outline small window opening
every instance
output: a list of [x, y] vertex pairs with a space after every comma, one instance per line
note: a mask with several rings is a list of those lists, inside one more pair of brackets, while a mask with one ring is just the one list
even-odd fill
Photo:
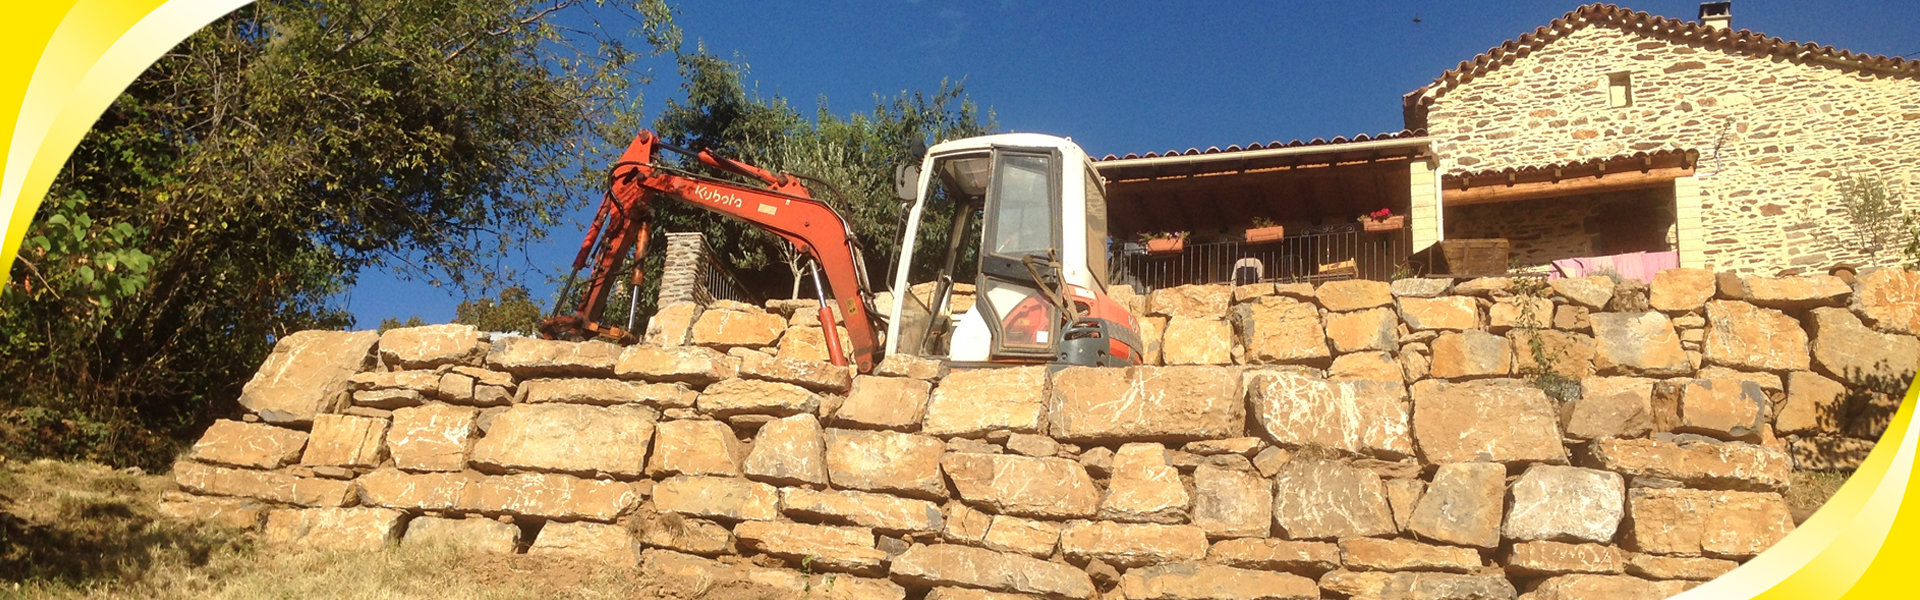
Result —
[[1608, 74], [1609, 84], [1609, 100], [1610, 106], [1616, 108], [1632, 106], [1631, 74], [1626, 72]]

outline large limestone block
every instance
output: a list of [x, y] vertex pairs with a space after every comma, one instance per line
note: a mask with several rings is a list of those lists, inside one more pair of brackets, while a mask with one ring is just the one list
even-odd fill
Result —
[[874, 533], [866, 528], [801, 524], [769, 521], [745, 521], [734, 527], [734, 533], [743, 546], [764, 553], [794, 560], [805, 560], [813, 568], [829, 571], [874, 574], [882, 572], [887, 553], [875, 548]]
[[337, 507], [349, 505], [353, 498], [353, 486], [350, 482], [297, 476], [283, 472], [228, 468], [185, 461], [173, 463], [172, 474], [180, 488], [197, 494], [254, 498], [277, 503], [319, 507]]
[[1499, 299], [1493, 303], [1488, 312], [1489, 331], [1498, 332], [1514, 328], [1530, 328], [1537, 329], [1549, 327], [1555, 312], [1555, 306], [1550, 299], [1538, 296], [1521, 296], [1517, 295]]
[[894, 581], [911, 587], [964, 586], [1002, 592], [1029, 594], [1057, 599], [1084, 600], [1094, 596], [1095, 590], [1091, 579], [1084, 571], [1065, 564], [1055, 563], [1015, 553], [1006, 553], [954, 544], [914, 545], [892, 560], [890, 575]]
[[1606, 544], [1579, 544], [1545, 541], [1515, 542], [1504, 564], [1509, 572], [1521, 576], [1548, 576], [1580, 573], [1593, 574], [1620, 574], [1626, 570], [1627, 552]]
[[[1810, 311], [1811, 330], [1813, 334], [1812, 355], [1814, 367], [1823, 374], [1857, 387], [1897, 394], [1903, 392], [1914, 378], [1916, 365], [1920, 365], [1920, 338], [1875, 332], [1863, 325], [1855, 315], [1845, 309], [1819, 308]], [[1798, 368], [1806, 368], [1804, 361]]]
[[1634, 489], [1629, 495], [1629, 529], [1626, 536], [1629, 547], [1652, 554], [1744, 559], [1759, 553], [1786, 536], [1794, 527], [1790, 512], [1785, 502], [1778, 494], [1729, 491], [1713, 491], [1670, 488], [1666, 489]]
[[268, 514], [264, 534], [264, 541], [271, 545], [342, 551], [375, 551], [397, 542], [407, 521], [407, 515], [399, 511], [379, 508], [309, 508], [274, 510]]
[[1506, 338], [1476, 330], [1442, 333], [1432, 344], [1432, 360], [1430, 370], [1431, 377], [1445, 379], [1457, 379], [1506, 376], [1513, 371], [1512, 349]]
[[486, 359], [489, 368], [510, 373], [521, 379], [541, 377], [600, 377], [612, 374], [622, 351], [621, 346], [601, 341], [573, 342], [513, 336], [502, 336], [494, 339]]
[[1524, 597], [1530, 600], [1598, 600], [1644, 598], [1665, 598], [1676, 595], [1688, 588], [1687, 582], [1677, 581], [1653, 581], [1622, 575], [1569, 574], [1550, 578], [1542, 581]]
[[692, 302], [676, 302], [660, 308], [649, 318], [644, 337], [644, 343], [649, 346], [664, 347], [676, 347], [689, 343], [692, 325], [699, 317], [703, 309], [699, 304]]
[[1326, 321], [1326, 338], [1331, 343], [1333, 351], [1341, 354], [1366, 351], [1392, 351], [1397, 349], [1397, 337], [1398, 315], [1389, 307], [1379, 307], [1355, 312], [1328, 314]]
[[706, 420], [675, 420], [658, 423], [655, 427], [652, 455], [646, 465], [646, 475], [655, 479], [672, 475], [742, 476], [741, 464], [745, 450], [728, 425], [722, 422]]
[[1185, 521], [1191, 500], [1177, 470], [1166, 462], [1166, 448], [1156, 443], [1130, 443], [1122, 446], [1114, 455], [1106, 497], [1101, 501], [1098, 518], [1132, 522], [1177, 523]]
[[1170, 321], [1168, 317], [1149, 316], [1141, 318], [1137, 322], [1140, 330], [1142, 349], [1142, 362], [1146, 365], [1159, 365], [1164, 364], [1164, 354], [1163, 350], [1166, 328]]
[[1393, 300], [1390, 283], [1359, 279], [1326, 282], [1319, 285], [1315, 290], [1316, 296], [1322, 307], [1335, 312], [1346, 312], [1390, 305]]
[[348, 378], [349, 387], [355, 391], [390, 390], [408, 390], [424, 394], [431, 394], [437, 391], [442, 374], [435, 370], [404, 370], [402, 371], [369, 371], [357, 373]]
[[360, 504], [415, 511], [446, 511], [458, 509], [469, 488], [481, 479], [474, 472], [426, 473], [410, 473], [390, 467], [383, 467], [361, 476], [353, 481]]
[[1412, 330], [1466, 330], [1479, 328], [1481, 323], [1479, 307], [1474, 298], [1466, 296], [1445, 296], [1433, 298], [1403, 297], [1397, 300], [1401, 318]]
[[887, 429], [912, 432], [918, 429], [924, 417], [933, 386], [926, 380], [901, 377], [882, 377], [861, 375], [854, 378], [850, 393], [831, 419], [834, 426], [868, 429]]
[[1817, 306], [1838, 306], [1846, 304], [1852, 290], [1848, 284], [1836, 276], [1822, 275], [1778, 277], [1764, 277], [1742, 276], [1731, 273], [1719, 274], [1720, 294], [1725, 297], [1772, 308], [1801, 309]]
[[1320, 598], [1318, 586], [1313, 580], [1296, 575], [1243, 569], [1202, 563], [1176, 563], [1131, 569], [1121, 578], [1121, 591], [1128, 600], [1187, 600], [1206, 599], [1229, 600], [1295, 600]]
[[1330, 381], [1301, 371], [1256, 372], [1247, 378], [1248, 400], [1254, 413], [1256, 424], [1269, 439], [1286, 446], [1315, 446], [1386, 458], [1396, 458], [1413, 455], [1414, 449], [1407, 412], [1401, 401], [1405, 395], [1399, 384], [1367, 381]]
[[1656, 310], [1667, 312], [1684, 312], [1698, 309], [1717, 294], [1717, 278], [1714, 272], [1704, 269], [1666, 269], [1657, 273], [1650, 285], [1649, 304]]
[[457, 471], [465, 468], [468, 461], [468, 452], [478, 431], [476, 423], [479, 412], [477, 408], [441, 403], [431, 403], [420, 406], [404, 408], [394, 411], [392, 423], [388, 430], [386, 443], [395, 465], [402, 469], [414, 471]]
[[1507, 332], [1506, 336], [1513, 350], [1515, 374], [1553, 373], [1570, 380], [1583, 380], [1593, 375], [1595, 370], [1594, 360], [1595, 354], [1593, 338], [1584, 334], [1548, 329], [1515, 329]]
[[1568, 461], [1561, 439], [1554, 403], [1540, 390], [1520, 380], [1481, 380], [1455, 384], [1428, 380], [1413, 385], [1413, 432], [1424, 462], [1437, 463], [1488, 461], [1509, 464], [1537, 462], [1564, 464]]
[[[1244, 362], [1259, 364], [1304, 363], [1323, 363], [1331, 357], [1327, 342], [1327, 334], [1317, 310], [1312, 304], [1283, 297], [1265, 297], [1233, 307], [1233, 322], [1245, 351]], [[1216, 360], [1215, 351], [1219, 346], [1231, 346], [1231, 334], [1226, 335], [1219, 345], [1211, 345], [1215, 336], [1211, 321], [1186, 320], [1176, 317], [1169, 325], [1168, 333], [1162, 349], [1167, 364], [1204, 364], [1225, 362]], [[1200, 335], [1182, 334], [1187, 326], [1196, 327]]]
[[1388, 352], [1371, 352], [1347, 353], [1336, 358], [1328, 369], [1328, 378], [1332, 380], [1354, 380], [1401, 384], [1405, 379], [1405, 368]]
[[634, 505], [641, 497], [630, 485], [621, 482], [585, 479], [567, 475], [548, 473], [524, 473], [497, 477], [484, 477], [466, 487], [461, 503], [464, 509], [478, 511], [491, 515], [505, 514], [565, 520], [612, 521]]
[[1464, 600], [1513, 600], [1516, 596], [1514, 586], [1507, 578], [1498, 574], [1467, 574], [1432, 572], [1375, 572], [1338, 570], [1325, 574], [1319, 582], [1323, 591], [1354, 598], [1457, 599]]
[[787, 328], [787, 319], [776, 314], [720, 309], [710, 309], [703, 312], [695, 322], [691, 334], [691, 342], [696, 345], [717, 348], [723, 350], [738, 347], [758, 348], [772, 346]]
[[1679, 394], [1679, 420], [1675, 431], [1697, 433], [1730, 440], [1757, 437], [1767, 423], [1772, 411], [1766, 393], [1755, 382], [1731, 379], [1694, 379], [1681, 384]]
[[1043, 433], [1046, 425], [1046, 367], [1035, 366], [967, 371], [950, 374], [935, 388], [927, 405], [921, 431], [928, 435], [953, 436], [975, 436], [998, 430], [1026, 433]]
[[1597, 310], [1605, 307], [1614, 295], [1615, 283], [1611, 278], [1603, 276], [1589, 276], [1585, 277], [1555, 279], [1548, 282], [1553, 292], [1579, 305]]
[[1209, 550], [1208, 561], [1235, 567], [1271, 571], [1281, 571], [1315, 577], [1338, 567], [1340, 560], [1338, 545], [1329, 542], [1293, 541], [1270, 538], [1239, 538], [1216, 541]]
[[[826, 342], [826, 335], [824, 329], [817, 325], [795, 326], [790, 324], [777, 346], [776, 356], [784, 359], [831, 363], [832, 356]], [[836, 326], [835, 328], [843, 360], [851, 360], [852, 342], [844, 327]]]
[[1505, 467], [1495, 463], [1445, 463], [1439, 466], [1426, 490], [1414, 507], [1407, 529], [1421, 538], [1446, 543], [1492, 549], [1500, 544], [1502, 516], [1505, 498]]
[[1020, 553], [1039, 558], [1047, 558], [1053, 555], [1060, 542], [1061, 527], [1051, 522], [1019, 518], [1005, 515], [995, 515], [982, 541], [983, 546], [991, 550]]
[[943, 510], [943, 528], [941, 532], [941, 539], [947, 542], [975, 545], [981, 544], [990, 528], [991, 522], [995, 515], [974, 509], [959, 501], [952, 501]]
[[1210, 318], [1171, 317], [1163, 333], [1161, 347], [1161, 363], [1167, 365], [1215, 365], [1232, 363], [1233, 329], [1226, 320]]
[[528, 550], [531, 555], [558, 555], [606, 562], [618, 565], [633, 565], [639, 562], [639, 549], [631, 533], [623, 526], [592, 523], [564, 522], [550, 522], [543, 525]]
[[1396, 530], [1383, 481], [1372, 471], [1353, 467], [1344, 463], [1308, 458], [1295, 458], [1280, 469], [1274, 479], [1275, 497], [1273, 512], [1277, 532], [1290, 539], [1329, 539], [1362, 536], [1392, 535]]
[[755, 438], [752, 450], [742, 465], [743, 473], [750, 478], [779, 485], [809, 485], [824, 486], [828, 481], [823, 430], [817, 418], [811, 414], [803, 414], [768, 422], [761, 427]]
[[1578, 439], [1599, 439], [1613, 437], [1636, 437], [1648, 434], [1653, 426], [1653, 396], [1654, 380], [1634, 377], [1593, 377], [1582, 381], [1582, 396], [1561, 406], [1562, 424], [1567, 437]]
[[739, 377], [793, 384], [818, 392], [845, 394], [851, 384], [853, 368], [844, 366], [834, 366], [830, 362], [768, 356], [761, 352], [737, 348], [729, 354], [740, 359]]
[[939, 507], [931, 502], [896, 497], [889, 495], [845, 490], [819, 491], [796, 487], [782, 489], [780, 506], [787, 515], [803, 519], [868, 527], [883, 533], [892, 534], [941, 531], [944, 525], [944, 517]]
[[1208, 547], [1205, 532], [1198, 527], [1183, 525], [1137, 524], [1077, 520], [1069, 523], [1061, 532], [1061, 548], [1069, 558], [1076, 561], [1100, 560], [1112, 565], [1130, 568], [1159, 563], [1197, 561], [1204, 558]]
[[1628, 574], [1656, 580], [1685, 580], [1704, 581], [1719, 577], [1738, 567], [1741, 563], [1730, 560], [1699, 557], [1673, 557], [1634, 553], [1629, 559], [1625, 568]]
[[1881, 268], [1868, 273], [1857, 280], [1853, 307], [1878, 330], [1906, 335], [1920, 335], [1920, 272], [1891, 268]]
[[1202, 366], [1180, 367], [1132, 367], [1125, 369], [1071, 367], [1054, 375], [1048, 398], [1050, 432], [1055, 439], [1078, 443], [1099, 443], [1144, 439], [1176, 441], [1240, 437], [1245, 434], [1245, 406], [1238, 374], [1233, 368]]
[[680, 382], [695, 386], [703, 386], [735, 377], [738, 371], [727, 356], [713, 349], [693, 346], [661, 347], [646, 345], [634, 345], [623, 350], [613, 368], [614, 375], [623, 379], [639, 379], [658, 382]]
[[1793, 460], [1784, 452], [1738, 441], [1717, 443], [1697, 441], [1677, 443], [1655, 439], [1608, 439], [1593, 442], [1590, 453], [1592, 466], [1634, 477], [1650, 477], [1675, 480], [1691, 487], [1717, 489], [1760, 490], [1784, 490], [1788, 485]]
[[1100, 505], [1101, 492], [1080, 464], [1066, 459], [966, 453], [947, 453], [939, 462], [962, 499], [969, 503], [987, 507], [998, 513], [1025, 517], [1063, 519], [1094, 517]]
[[382, 361], [408, 369], [429, 369], [445, 364], [477, 364], [486, 352], [481, 333], [474, 326], [456, 323], [391, 329], [381, 334], [378, 347]]
[[350, 377], [370, 363], [372, 348], [379, 339], [379, 333], [374, 331], [345, 332], [315, 331], [296, 332], [277, 341], [273, 351], [241, 392], [239, 403], [268, 423], [303, 425], [310, 423], [317, 414], [335, 412], [343, 407]]
[[884, 357], [874, 370], [873, 375], [881, 377], [900, 377], [930, 381], [942, 379], [950, 372], [944, 361], [934, 358], [914, 356], [905, 354], [894, 354]]
[[830, 429], [825, 431], [826, 445], [826, 459], [830, 481], [835, 488], [899, 494], [910, 497], [937, 500], [947, 497], [947, 489], [941, 475], [941, 462], [945, 444], [937, 438], [889, 431], [874, 431]]
[[1479, 553], [1472, 549], [1455, 546], [1434, 545], [1403, 539], [1351, 538], [1340, 542], [1343, 565], [1351, 569], [1370, 571], [1439, 571], [1467, 573], [1480, 569], [1482, 565]]
[[1273, 497], [1270, 487], [1257, 473], [1242, 470], [1222, 468], [1207, 464], [1200, 464], [1193, 473], [1194, 495], [1191, 523], [1205, 531], [1209, 538], [1264, 537], [1270, 533], [1272, 520], [1271, 514]]
[[1757, 307], [1743, 302], [1717, 300], [1707, 303], [1708, 325], [1704, 342], [1704, 356], [1708, 363], [1742, 369], [1761, 370], [1805, 370], [1809, 367], [1808, 337], [1798, 321], [1778, 310]]
[[816, 413], [822, 400], [819, 395], [797, 385], [767, 381], [743, 379], [730, 379], [708, 386], [700, 395], [696, 404], [700, 411], [711, 416], [722, 418], [748, 414], [782, 417], [805, 413]]
[[780, 495], [777, 489], [771, 485], [730, 477], [676, 476], [658, 482], [654, 489], [654, 505], [656, 510], [730, 521], [755, 520], [771, 520], [777, 518]]
[[650, 509], [637, 511], [629, 522], [635, 537], [642, 545], [705, 556], [714, 556], [737, 553], [735, 541], [730, 529], [724, 525], [708, 520], [655, 511]]
[[1811, 372], [1797, 371], [1788, 374], [1785, 397], [1774, 417], [1773, 427], [1776, 434], [1783, 435], [1805, 433], [1839, 433], [1842, 427], [1846, 403], [1849, 393], [1844, 384]]
[[1156, 316], [1202, 318], [1218, 319], [1226, 313], [1232, 299], [1232, 290], [1229, 286], [1196, 284], [1156, 290], [1148, 295], [1148, 314]]
[[273, 469], [298, 461], [310, 437], [306, 432], [259, 423], [249, 423], [227, 420], [220, 420], [215, 422], [191, 448], [189, 458], [203, 462], [250, 468]]
[[1624, 482], [1618, 473], [1573, 467], [1533, 465], [1512, 486], [1510, 507], [1507, 512], [1504, 533], [1509, 539], [1607, 543], [1611, 540], [1624, 514]]
[[1690, 372], [1693, 368], [1669, 319], [1659, 312], [1637, 313], [1591, 313], [1590, 318], [1595, 348], [1594, 366], [1602, 374], [1640, 375], [1678, 375]]
[[463, 551], [499, 554], [513, 554], [520, 543], [521, 531], [516, 525], [491, 519], [479, 518], [455, 519], [431, 517], [417, 517], [408, 522], [401, 543], [408, 546], [437, 546], [455, 548]]
[[188, 521], [209, 522], [235, 529], [257, 530], [264, 524], [267, 514], [273, 509], [272, 505], [250, 499], [209, 496], [202, 496], [176, 491], [162, 492], [155, 509], [160, 514], [172, 519]]
[[644, 405], [663, 409], [693, 407], [698, 395], [683, 383], [648, 383], [596, 378], [550, 378], [529, 380], [519, 385], [517, 402], [532, 404], [557, 403], [603, 405]]
[[652, 409], [634, 406], [603, 407], [563, 404], [522, 404], [513, 407], [495, 417], [488, 434], [475, 443], [472, 460], [475, 466], [490, 470], [539, 470], [591, 475], [605, 474], [620, 477], [638, 477], [642, 474], [657, 415]]

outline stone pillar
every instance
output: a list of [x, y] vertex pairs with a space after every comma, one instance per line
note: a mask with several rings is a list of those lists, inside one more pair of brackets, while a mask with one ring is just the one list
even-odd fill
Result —
[[1440, 179], [1435, 158], [1422, 159], [1409, 162], [1410, 208], [1408, 223], [1411, 229], [1412, 245], [1409, 252], [1418, 252], [1431, 246], [1444, 237], [1442, 221]]
[[1678, 254], [1679, 265], [1684, 268], [1707, 268], [1704, 239], [1702, 228], [1702, 209], [1700, 181], [1691, 175], [1675, 178], [1673, 184], [1676, 220], [1676, 241], [1675, 248]]
[[702, 306], [710, 304], [712, 299], [704, 286], [709, 252], [702, 233], [696, 232], [665, 233], [667, 242], [656, 307], [664, 307], [681, 302], [694, 302]]

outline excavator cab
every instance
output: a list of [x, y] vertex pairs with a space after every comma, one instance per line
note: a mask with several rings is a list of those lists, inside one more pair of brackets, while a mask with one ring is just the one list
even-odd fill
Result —
[[[1085, 152], [1068, 139], [1036, 134], [1000, 134], [946, 142], [930, 148], [919, 169], [918, 182], [902, 198], [907, 207], [894, 279], [892, 305], [876, 307], [889, 315], [886, 352], [941, 358], [957, 366], [1015, 363], [1063, 363], [1105, 366], [1140, 364], [1138, 329], [1129, 313], [1106, 295], [1108, 246], [1104, 185]], [[972, 287], [972, 304], [961, 302], [965, 286]], [[937, 250], [915, 252], [926, 245]]]

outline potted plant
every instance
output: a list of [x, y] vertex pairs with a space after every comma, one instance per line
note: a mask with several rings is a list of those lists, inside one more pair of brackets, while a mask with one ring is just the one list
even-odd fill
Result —
[[1267, 243], [1281, 240], [1284, 236], [1285, 228], [1264, 217], [1254, 217], [1245, 233], [1245, 241], [1250, 244]]
[[1146, 245], [1148, 254], [1154, 255], [1178, 254], [1184, 251], [1185, 241], [1189, 232], [1182, 231], [1180, 232], [1147, 232], [1141, 234], [1141, 240]]
[[1405, 227], [1405, 215], [1394, 215], [1389, 208], [1382, 208], [1358, 219], [1366, 232], [1386, 232], [1399, 230]]

